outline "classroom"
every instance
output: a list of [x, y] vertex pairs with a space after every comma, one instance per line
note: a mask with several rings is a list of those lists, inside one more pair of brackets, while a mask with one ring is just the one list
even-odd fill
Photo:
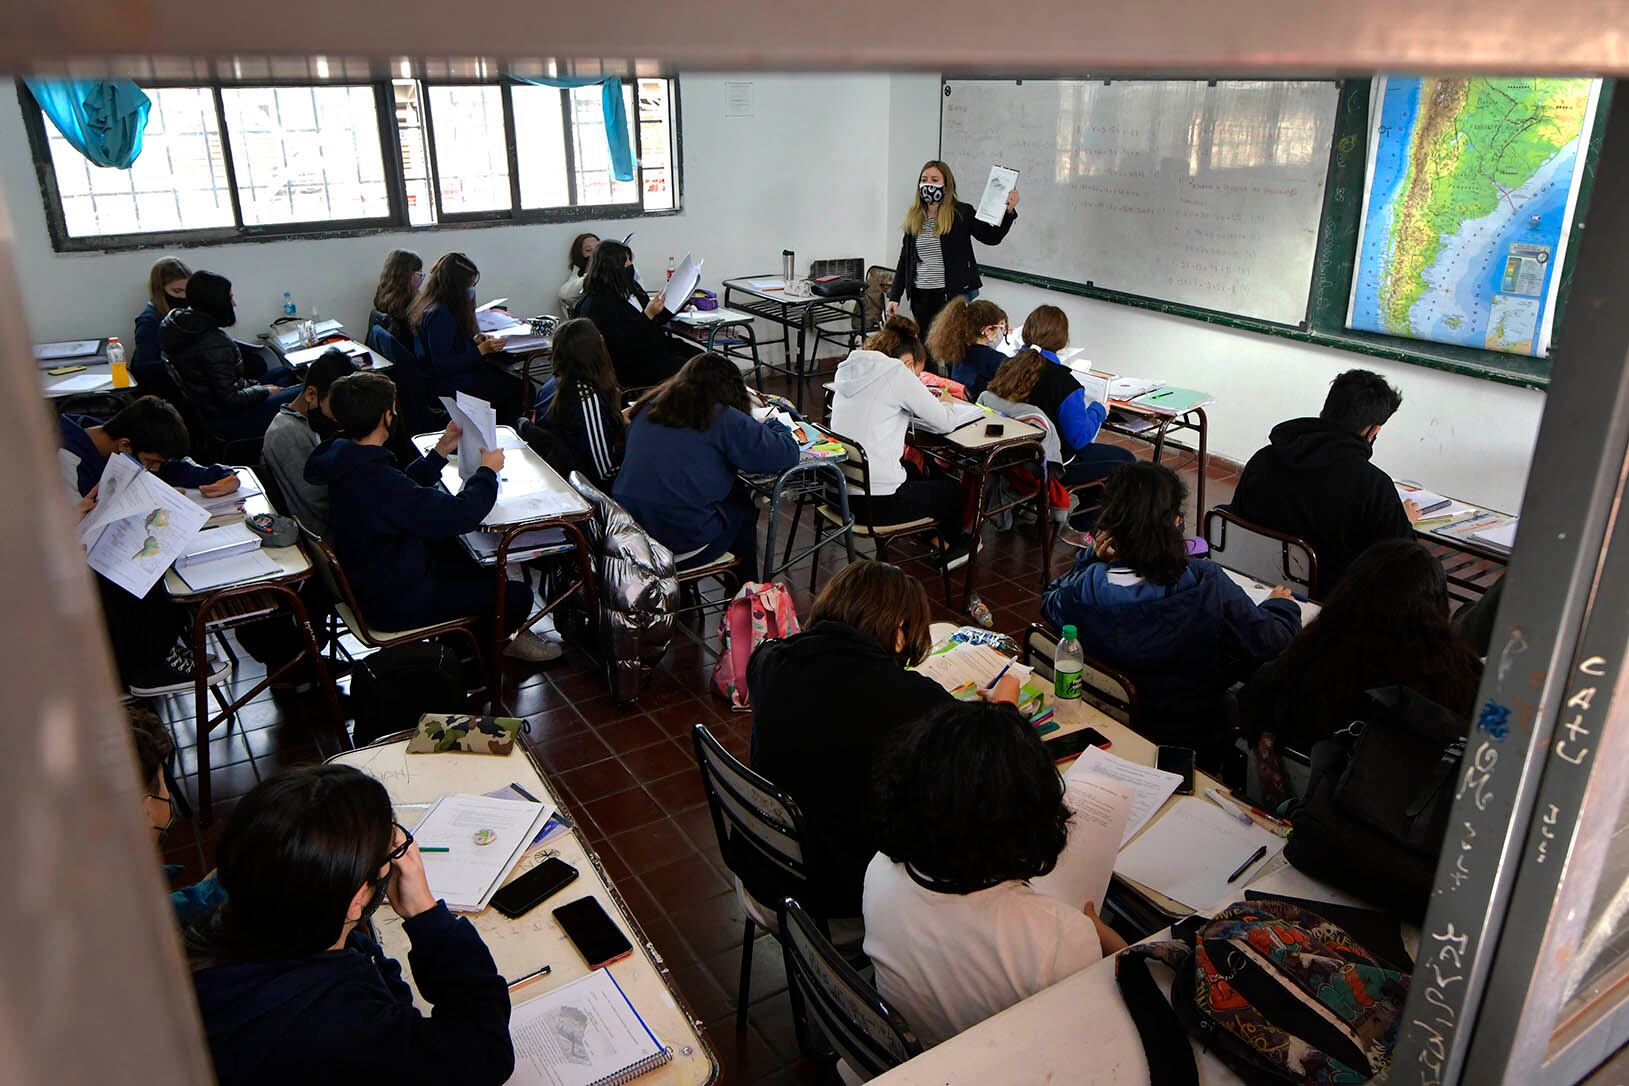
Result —
[[1475, 15], [1445, 0], [1347, 10], [1166, 0], [1118, 11], [1023, 0], [999, 12], [951, 0], [911, 22], [847, 0], [819, 9], [551, 10], [500, 0], [395, 15], [294, 1], [274, 13], [231, 2], [212, 26], [167, 9], [109, 28], [80, 0], [42, 20], [0, 12], [0, 299], [12, 385], [8, 622], [16, 922], [0, 942], [0, 1005], [4, 1081], [312, 1082], [607, 1083], [1615, 1083], [1629, 1066], [1628, 819], [1622, 703], [1629, 555], [1619, 516], [1629, 445], [1629, 109], [1616, 99], [1629, 52], [1607, 6], [1563, 0], [1541, 14], [1496, 0]]

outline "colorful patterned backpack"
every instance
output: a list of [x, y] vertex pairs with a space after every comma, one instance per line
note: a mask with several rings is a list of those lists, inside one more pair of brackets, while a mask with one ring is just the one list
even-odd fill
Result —
[[743, 585], [727, 607], [718, 627], [720, 651], [712, 678], [712, 690], [719, 696], [729, 701], [737, 712], [751, 709], [746, 680], [747, 666], [754, 649], [763, 641], [788, 637], [799, 632], [800, 628], [791, 593], [783, 583], [749, 582]]
[[[1367, 1082], [1390, 1064], [1411, 976], [1374, 956], [1339, 926], [1295, 904], [1271, 899], [1232, 904], [1182, 940], [1136, 945], [1119, 955], [1115, 972], [1121, 993], [1141, 1036], [1153, 1086], [1185, 1086], [1199, 1082], [1191, 1045], [1179, 1042], [1186, 1030], [1250, 1083], [1338, 1084]], [[1154, 958], [1176, 971], [1169, 1003], [1156, 986], [1147, 966]]]

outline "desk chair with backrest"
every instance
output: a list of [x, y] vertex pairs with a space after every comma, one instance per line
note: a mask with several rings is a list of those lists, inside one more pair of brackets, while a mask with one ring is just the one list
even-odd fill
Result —
[[[734, 757], [702, 723], [692, 729], [695, 753], [722, 857], [733, 877], [737, 897], [745, 916], [737, 998], [736, 1029], [745, 1029], [756, 930], [760, 927], [784, 941], [779, 904], [789, 897], [809, 900], [810, 873], [804, 856], [805, 822], [796, 801]], [[813, 921], [825, 936], [836, 927], [840, 943], [856, 953], [864, 935], [858, 918], [820, 918]]]
[[431, 385], [427, 370], [410, 345], [405, 345], [382, 325], [374, 324], [369, 328], [365, 342], [366, 346], [389, 359], [392, 364], [390, 375], [396, 386], [398, 403], [407, 432], [413, 434], [431, 432], [445, 427], [447, 421], [445, 412], [431, 393]]
[[1269, 585], [1283, 584], [1299, 588], [1308, 598], [1316, 598], [1317, 582], [1317, 558], [1311, 544], [1296, 536], [1280, 532], [1241, 518], [1226, 506], [1218, 506], [1205, 513], [1203, 528], [1211, 559], [1225, 568], [1231, 569]]
[[[1113, 719], [1134, 729], [1139, 710], [1137, 693], [1131, 680], [1120, 670], [1084, 655], [1082, 677], [1082, 699]], [[1054, 663], [1060, 635], [1047, 625], [1036, 623], [1026, 629], [1021, 647], [1021, 661], [1034, 669], [1036, 675], [1050, 685], [1054, 677]]]
[[807, 1035], [807, 1022], [811, 1017], [847, 1071], [862, 1082], [880, 1075], [921, 1053], [923, 1049], [904, 1019], [827, 939], [818, 922], [790, 897], [783, 902], [781, 943], [799, 1043], [808, 1057], [819, 1060]]

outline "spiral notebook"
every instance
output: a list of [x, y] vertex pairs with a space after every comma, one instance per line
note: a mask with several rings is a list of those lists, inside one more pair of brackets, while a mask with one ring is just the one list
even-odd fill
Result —
[[510, 1086], [620, 1086], [672, 1061], [674, 1053], [657, 1039], [607, 967], [603, 968], [511, 1009], [510, 1027], [515, 1053], [515, 1070], [509, 1081]]

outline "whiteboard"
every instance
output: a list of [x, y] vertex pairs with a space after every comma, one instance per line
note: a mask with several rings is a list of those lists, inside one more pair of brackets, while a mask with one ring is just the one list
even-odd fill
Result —
[[1322, 81], [946, 80], [941, 106], [941, 156], [957, 175], [961, 199], [976, 204], [992, 164], [1019, 169], [1019, 220], [998, 248], [981, 248], [978, 259], [992, 268], [1035, 275], [1287, 325], [1302, 325], [1306, 317], [1338, 99], [1338, 84]]

